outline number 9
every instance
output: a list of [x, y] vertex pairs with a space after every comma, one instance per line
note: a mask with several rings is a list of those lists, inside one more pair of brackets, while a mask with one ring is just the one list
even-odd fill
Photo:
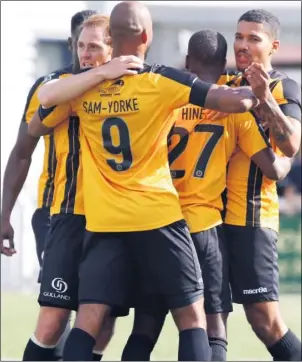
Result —
[[[108, 159], [106, 160], [109, 166], [115, 171], [119, 172], [128, 170], [131, 167], [133, 160], [132, 154], [130, 146], [130, 138], [129, 131], [127, 125], [123, 119], [115, 117], [113, 117], [105, 120], [102, 126], [102, 133], [103, 145], [106, 150], [113, 155], [117, 155], [122, 154], [123, 158], [122, 162], [118, 163], [115, 159]], [[116, 126], [119, 132], [120, 142], [117, 146], [113, 145], [111, 133], [111, 128]]]

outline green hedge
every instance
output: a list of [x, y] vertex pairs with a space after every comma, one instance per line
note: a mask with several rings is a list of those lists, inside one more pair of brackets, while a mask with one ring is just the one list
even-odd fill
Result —
[[281, 292], [296, 292], [301, 293], [301, 214], [292, 216], [284, 215], [280, 215], [280, 231], [278, 243], [279, 256], [280, 286]]

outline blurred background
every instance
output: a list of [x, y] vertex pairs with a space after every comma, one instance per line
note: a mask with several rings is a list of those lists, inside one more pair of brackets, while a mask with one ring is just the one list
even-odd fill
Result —
[[[67, 44], [67, 39], [70, 33], [70, 20], [74, 13], [86, 9], [97, 9], [108, 16], [116, 1], [1, 1], [1, 188], [4, 170], [10, 151], [14, 144], [29, 90], [36, 79], [68, 64], [71, 59]], [[281, 22], [281, 47], [274, 59], [274, 67], [284, 72], [301, 84], [301, 1], [240, 1], [145, 1], [151, 12], [154, 23], [154, 40], [147, 58], [148, 63], [155, 62], [182, 68], [189, 38], [193, 32], [206, 28], [210, 28], [220, 31], [228, 40], [228, 67], [234, 67], [233, 42], [237, 21], [245, 11], [255, 8], [263, 8], [275, 14]], [[31, 169], [24, 188], [17, 202], [12, 219], [15, 230], [15, 240], [18, 254], [10, 259], [1, 256], [1, 360], [20, 358], [27, 340], [33, 332], [37, 310], [36, 298], [38, 289], [37, 282], [38, 264], [36, 259], [35, 244], [31, 226], [31, 216], [36, 207], [37, 183], [42, 166], [43, 146], [41, 141], [33, 158]], [[290, 327], [301, 337], [301, 151], [296, 158], [289, 176], [278, 185], [280, 200], [280, 236], [279, 241], [281, 304], [284, 317]], [[268, 360], [269, 356], [265, 349], [251, 332], [240, 307], [236, 307], [229, 324], [229, 360]], [[153, 360], [176, 360], [177, 346], [177, 334], [170, 319], [154, 352]], [[105, 355], [105, 359], [118, 360], [131, 328], [131, 317], [119, 320], [116, 335]]]

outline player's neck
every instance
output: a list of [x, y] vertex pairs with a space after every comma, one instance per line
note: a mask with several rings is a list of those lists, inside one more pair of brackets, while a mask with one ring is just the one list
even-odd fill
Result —
[[272, 64], [270, 62], [267, 64], [263, 64], [264, 68], [265, 71], [268, 72], [272, 70], [273, 70]]
[[217, 74], [209, 72], [207, 72], [201, 71], [197, 73], [198, 78], [205, 82], [214, 83], [216, 83], [218, 80], [220, 76], [221, 75], [217, 73]]
[[143, 61], [144, 63], [145, 59], [145, 54], [137, 49], [125, 49], [117, 47], [115, 49], [114, 47], [112, 54], [112, 58], [121, 57], [119, 56], [133, 55], [137, 57]]

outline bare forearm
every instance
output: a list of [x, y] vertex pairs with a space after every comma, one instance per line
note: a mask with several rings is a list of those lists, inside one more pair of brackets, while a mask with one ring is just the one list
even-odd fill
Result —
[[38, 97], [40, 102], [43, 107], [48, 108], [61, 103], [67, 102], [79, 96], [83, 93], [104, 80], [105, 76], [96, 68], [80, 74], [73, 75], [53, 81], [47, 83], [42, 86], [41, 87], [38, 93]]
[[300, 132], [296, 130], [292, 122], [288, 117], [284, 115], [274, 97], [271, 94], [268, 99], [260, 105], [259, 109], [261, 116], [265, 122], [267, 122], [272, 136], [276, 142], [276, 146], [288, 157], [293, 157], [297, 152], [299, 150], [301, 137]]
[[27, 177], [31, 162], [31, 158], [27, 159], [21, 159], [17, 157], [17, 153], [14, 148], [11, 154], [8, 161], [4, 175], [2, 197], [2, 219], [9, 219], [10, 217], [16, 201]]
[[274, 166], [276, 170], [277, 177], [276, 178], [276, 182], [285, 178], [289, 172], [291, 168], [291, 162], [290, 158], [278, 156], [276, 154], [276, 160], [275, 158]]
[[260, 169], [265, 176], [270, 179], [276, 181], [283, 179], [288, 173], [290, 171], [292, 159], [283, 156], [279, 156], [273, 151], [271, 147], [268, 147], [258, 152], [252, 156], [252, 160]]
[[232, 88], [224, 86], [217, 87], [217, 86], [209, 90], [204, 107], [206, 108], [228, 113], [241, 113], [246, 112], [258, 105], [259, 103], [258, 99], [255, 96], [250, 87], [244, 87]]

